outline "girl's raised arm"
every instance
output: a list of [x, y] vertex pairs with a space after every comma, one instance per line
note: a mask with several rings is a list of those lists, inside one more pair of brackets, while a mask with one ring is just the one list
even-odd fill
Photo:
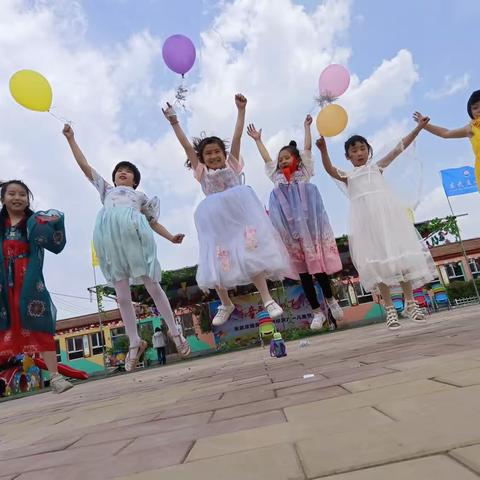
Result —
[[257, 131], [253, 123], [247, 126], [247, 134], [254, 140], [261, 155], [263, 159], [266, 164], [273, 162], [268, 151], [262, 141], [261, 136], [262, 129]]
[[77, 163], [83, 172], [89, 180], [93, 180], [92, 169], [83, 153], [77, 143], [74, 136], [74, 132], [72, 128], [69, 124], [65, 124], [63, 129], [63, 133], [67, 140], [72, 152], [75, 159]]
[[413, 142], [422, 129], [426, 127], [430, 119], [423, 116], [417, 120], [418, 124], [412, 131], [403, 138], [401, 142], [379, 161], [377, 163], [378, 167], [384, 168], [388, 166], [398, 156]]
[[241, 137], [243, 133], [244, 126], [245, 120], [245, 113], [247, 101], [246, 97], [241, 94], [235, 94], [235, 103], [237, 107], [237, 118], [231, 145], [230, 153], [234, 158], [239, 159], [240, 157], [240, 153]]
[[[449, 129], [439, 126], [438, 126], [429, 123], [423, 128], [427, 131], [433, 134], [442, 138], [450, 139], [455, 138], [465, 138], [473, 136], [469, 125], [460, 128], [454, 129]], [[422, 114], [416, 111], [413, 116], [414, 120], [418, 123], [424, 118]]]
[[180, 125], [177, 115], [175, 111], [171, 105], [168, 102], [165, 109], [162, 108], [162, 111], [167, 119], [171, 125], [176, 136], [179, 142], [184, 149], [188, 159], [190, 162], [193, 170], [197, 169], [198, 163], [198, 157], [191, 143], [188, 139]]
[[326, 143], [324, 137], [320, 137], [316, 142], [316, 147], [320, 150], [322, 159], [322, 163], [326, 172], [333, 178], [342, 182], [347, 183], [347, 179], [343, 176], [341, 176], [338, 170], [332, 163], [330, 159]]
[[313, 120], [310, 114], [307, 114], [304, 123], [305, 134], [304, 135], [304, 150], [307, 151], [312, 149], [312, 144], [311, 125]]

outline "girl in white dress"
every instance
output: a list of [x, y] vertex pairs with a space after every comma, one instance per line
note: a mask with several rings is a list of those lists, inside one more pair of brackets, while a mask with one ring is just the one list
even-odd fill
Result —
[[136, 190], [140, 181], [140, 173], [137, 167], [129, 162], [120, 162], [114, 169], [112, 175], [113, 186], [102, 178], [88, 162], [75, 140], [74, 133], [70, 125], [65, 125], [63, 133], [66, 137], [75, 159], [82, 171], [99, 192], [103, 208], [98, 212], [94, 233], [94, 244], [102, 272], [108, 283], [115, 288], [118, 305], [130, 344], [129, 351], [125, 360], [125, 370], [130, 371], [135, 369], [140, 357], [147, 347], [147, 342], [141, 339], [138, 334], [135, 310], [131, 300], [130, 284], [144, 284], [155, 305], [165, 321], [174, 342], [180, 355], [188, 357], [191, 348], [185, 338], [178, 334], [173, 314], [167, 297], [160, 285], [161, 270], [157, 257], [153, 231], [173, 243], [182, 243], [184, 234], [172, 235], [164, 226], [158, 223], [160, 208], [159, 200], [156, 196], [150, 200], [144, 193]]
[[435, 266], [428, 250], [422, 243], [420, 236], [408, 216], [407, 210], [396, 198], [382, 175], [384, 169], [411, 144], [418, 134], [428, 124], [429, 118], [423, 118], [415, 129], [410, 133], [391, 151], [377, 162], [372, 161], [372, 148], [364, 137], [356, 135], [347, 140], [345, 144], [345, 157], [352, 162], [354, 169], [347, 173], [341, 171], [332, 165], [324, 138], [320, 138], [316, 143], [321, 153], [324, 167], [328, 174], [335, 179], [346, 184], [350, 203], [350, 225], [349, 244], [351, 256], [365, 290], [371, 291], [378, 287], [385, 303], [387, 316], [386, 324], [392, 330], [400, 328], [398, 316], [391, 299], [391, 286], [401, 285], [406, 301], [405, 313], [415, 322], [425, 322], [425, 317], [414, 300], [412, 288], [417, 288], [433, 280], [436, 276]]
[[238, 111], [236, 124], [229, 154], [224, 143], [219, 137], [207, 137], [200, 139], [195, 139], [192, 145], [181, 128], [175, 112], [168, 103], [164, 112], [188, 158], [187, 167], [192, 168], [196, 180], [200, 182], [206, 197], [197, 207], [194, 216], [199, 242], [199, 258], [196, 279], [199, 286], [202, 290], [215, 289], [222, 303], [212, 322], [216, 327], [226, 322], [235, 308], [228, 295], [228, 290], [237, 286], [253, 283], [257, 287], [265, 307], [272, 319], [280, 318], [284, 311], [272, 298], [265, 279], [281, 280], [289, 270], [288, 255], [279, 235], [274, 228], [264, 208], [251, 187], [242, 184], [240, 176], [243, 168], [243, 161], [240, 155], [240, 144], [243, 131], [247, 99], [242, 94], [236, 94], [235, 101]]

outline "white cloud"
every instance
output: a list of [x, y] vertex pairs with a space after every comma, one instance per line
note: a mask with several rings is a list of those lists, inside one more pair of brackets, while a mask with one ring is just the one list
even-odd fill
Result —
[[[162, 203], [161, 222], [175, 233], [181, 231], [187, 234], [184, 246], [171, 245], [162, 239], [158, 241], [159, 260], [164, 268], [176, 268], [196, 263], [197, 239], [193, 223], [193, 211], [203, 196], [199, 186], [184, 167], [184, 153], [169, 130], [153, 142], [138, 134], [130, 141], [122, 136], [125, 115], [137, 108], [136, 98], [156, 104], [168, 98], [174, 91], [153, 84], [152, 70], [161, 59], [159, 38], [144, 30], [109, 48], [89, 44], [84, 37], [88, 22], [80, 2], [3, 0], [0, 21], [0, 80], [5, 86], [11, 74], [22, 67], [41, 71], [52, 83], [58, 113], [73, 120], [78, 141], [93, 165], [109, 179], [113, 164], [125, 158], [138, 164], [142, 172], [142, 189], [149, 195], [158, 195]], [[247, 119], [264, 128], [264, 136], [272, 155], [293, 137], [302, 144], [303, 120], [307, 112], [316, 113], [312, 106], [320, 71], [331, 62], [347, 64], [352, 53], [346, 40], [351, 20], [351, 0], [326, 0], [309, 12], [289, 0], [238, 0], [219, 4], [211, 27], [202, 33], [198, 53], [198, 79], [189, 85], [188, 112], [179, 115], [190, 137], [205, 131], [230, 139], [235, 121], [234, 93], [241, 90], [248, 98]], [[0, 149], [1, 177], [22, 177], [34, 190], [37, 208], [53, 207], [64, 210], [67, 216], [68, 244], [62, 255], [46, 257], [46, 279], [52, 291], [82, 296], [93, 282], [89, 250], [95, 216], [100, 207], [98, 196], [79, 171], [60, 132], [62, 126], [48, 115], [26, 111], [4, 95], [0, 100], [2, 108]], [[373, 119], [384, 119], [405, 102], [418, 76], [411, 54], [402, 49], [393, 58], [383, 61], [370, 77], [360, 80], [353, 72], [351, 87], [342, 100], [350, 115], [352, 129]], [[263, 163], [246, 133], [241, 143], [248, 181], [266, 203], [271, 186], [263, 171]], [[61, 315], [71, 314], [76, 301], [63, 299]], [[157, 116], [144, 121], [161, 123], [163, 119], [159, 108]], [[394, 134], [401, 127], [393, 120], [388, 124]], [[314, 182], [328, 183], [326, 177], [320, 175]], [[335, 206], [333, 195], [325, 204]], [[64, 32], [73, 27], [70, 37]]]
[[414, 85], [419, 79], [417, 68], [413, 61], [412, 54], [407, 50], [400, 50], [395, 57], [389, 60], [383, 60], [380, 66], [367, 78], [362, 81], [354, 74], [351, 78], [351, 84], [345, 95], [340, 98], [338, 103], [345, 107], [349, 116], [349, 123], [348, 130], [351, 131], [369, 120], [383, 118], [390, 114], [395, 108], [404, 105]]
[[449, 75], [445, 76], [443, 85], [440, 88], [428, 91], [425, 96], [431, 99], [436, 100], [450, 96], [458, 92], [465, 90], [469, 85], [470, 80], [470, 76], [468, 73], [464, 73], [462, 76], [453, 78]]

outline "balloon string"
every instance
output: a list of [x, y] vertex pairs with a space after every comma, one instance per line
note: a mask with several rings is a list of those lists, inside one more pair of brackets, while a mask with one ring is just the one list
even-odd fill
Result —
[[62, 116], [57, 115], [51, 111], [56, 108], [54, 107], [52, 107], [48, 112], [50, 115], [61, 123], [63, 124], [67, 124], [71, 125], [72, 123], [72, 121]]
[[186, 111], [186, 104], [187, 94], [188, 90], [185, 85], [185, 80], [184, 75], [182, 75], [182, 79], [180, 84], [177, 89], [175, 95], [175, 99], [174, 106], [179, 105], [183, 108], [184, 111]]

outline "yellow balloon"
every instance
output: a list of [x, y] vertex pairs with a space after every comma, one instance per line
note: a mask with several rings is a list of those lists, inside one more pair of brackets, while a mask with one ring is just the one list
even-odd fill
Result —
[[43, 112], [49, 111], [52, 101], [52, 89], [47, 79], [37, 72], [30, 70], [20, 70], [13, 75], [10, 79], [9, 86], [11, 94], [17, 103], [31, 110]]
[[348, 116], [344, 108], [335, 104], [329, 104], [320, 111], [316, 120], [317, 129], [321, 136], [328, 137], [332, 137], [337, 135], [343, 131], [346, 127], [348, 122]]

